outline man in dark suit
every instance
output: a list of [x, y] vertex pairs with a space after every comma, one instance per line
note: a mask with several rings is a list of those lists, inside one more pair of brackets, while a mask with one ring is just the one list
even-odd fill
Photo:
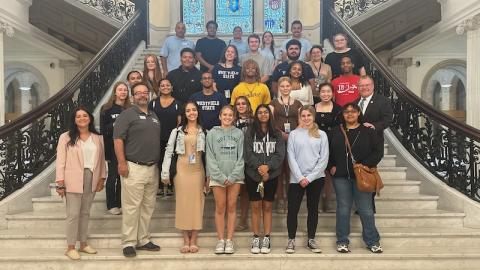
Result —
[[357, 101], [357, 103], [360, 107], [362, 111], [364, 126], [375, 129], [375, 130], [382, 140], [383, 142], [383, 131], [391, 125], [393, 117], [393, 110], [390, 101], [384, 96], [380, 94], [374, 93], [374, 83], [372, 78], [368, 76], [362, 76], [359, 80], [358, 85], [360, 97]]
[[[357, 102], [362, 111], [364, 126], [374, 129], [381, 139], [382, 145], [384, 140], [383, 135], [383, 131], [391, 125], [393, 116], [393, 110], [390, 101], [384, 96], [380, 94], [374, 93], [374, 83], [372, 78], [368, 76], [361, 76], [358, 82], [358, 86], [360, 97]], [[372, 196], [372, 201], [374, 213], [376, 212], [375, 202], [374, 200], [376, 193], [374, 192]]]

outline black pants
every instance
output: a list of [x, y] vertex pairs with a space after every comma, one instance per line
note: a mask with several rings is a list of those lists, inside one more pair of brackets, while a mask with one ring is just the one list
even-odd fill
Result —
[[305, 192], [307, 197], [307, 207], [308, 211], [307, 224], [308, 238], [311, 239], [315, 238], [316, 231], [318, 222], [318, 208], [320, 197], [321, 191], [323, 187], [324, 183], [324, 178], [313, 180], [306, 188], [302, 188], [299, 184], [289, 184], [288, 195], [288, 212], [287, 217], [288, 239], [295, 239], [296, 235], [298, 221], [297, 219], [300, 208]]
[[115, 207], [121, 208], [121, 184], [120, 177], [118, 173], [118, 163], [115, 157], [114, 159], [108, 162], [108, 174], [105, 187], [106, 197], [107, 208], [108, 210]]

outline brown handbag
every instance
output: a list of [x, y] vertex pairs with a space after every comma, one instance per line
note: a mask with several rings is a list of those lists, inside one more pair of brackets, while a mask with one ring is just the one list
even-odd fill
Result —
[[375, 192], [380, 196], [380, 191], [384, 186], [383, 182], [380, 176], [376, 167], [371, 168], [367, 166], [360, 163], [355, 162], [351, 149], [351, 145], [350, 144], [346, 133], [343, 126], [341, 124], [340, 128], [345, 138], [345, 144], [351, 156], [354, 170], [354, 173], [356, 180], [357, 189], [363, 192]]

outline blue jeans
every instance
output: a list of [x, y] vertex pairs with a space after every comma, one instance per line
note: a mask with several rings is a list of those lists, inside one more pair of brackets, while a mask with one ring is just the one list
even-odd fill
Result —
[[345, 177], [333, 177], [333, 182], [336, 194], [337, 207], [336, 210], [336, 228], [337, 244], [349, 244], [350, 225], [351, 209], [354, 200], [357, 207], [357, 210], [361, 220], [362, 228], [362, 236], [365, 243], [369, 247], [375, 244], [379, 243], [380, 237], [375, 224], [374, 212], [372, 205], [372, 193], [366, 192], [362, 192], [357, 189], [355, 179], [348, 179]]

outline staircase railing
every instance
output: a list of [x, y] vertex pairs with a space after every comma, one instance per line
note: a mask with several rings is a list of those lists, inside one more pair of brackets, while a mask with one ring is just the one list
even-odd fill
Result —
[[0, 127], [0, 200], [22, 187], [41, 172], [54, 161], [56, 153], [56, 147], [59, 136], [67, 129], [70, 122], [69, 118], [73, 109], [80, 105], [84, 106], [92, 112], [120, 72], [138, 45], [143, 40], [148, 40], [148, 9], [138, 9], [135, 13], [119, 30], [104, 47], [65, 87], [37, 108], [23, 115], [13, 122]]
[[335, 0], [334, 7], [336, 11], [339, 15], [341, 17], [346, 21], [359, 16], [366, 13], [373, 8], [375, 8], [391, 0]]
[[105, 15], [120, 22], [125, 22], [134, 14], [135, 10], [135, 4], [128, 0], [74, 0]]
[[391, 129], [395, 135], [407, 150], [428, 170], [450, 186], [458, 190], [473, 200], [480, 201], [480, 131], [453, 118], [439, 111], [424, 101], [404, 85], [392, 72], [363, 42], [335, 11], [332, 6], [325, 5], [321, 12], [323, 22], [322, 39], [331, 38], [337, 33], [345, 33], [349, 38], [351, 47], [357, 49], [363, 54], [367, 67], [367, 73], [374, 77], [376, 91], [386, 96], [391, 100], [394, 111], [394, 120]]

